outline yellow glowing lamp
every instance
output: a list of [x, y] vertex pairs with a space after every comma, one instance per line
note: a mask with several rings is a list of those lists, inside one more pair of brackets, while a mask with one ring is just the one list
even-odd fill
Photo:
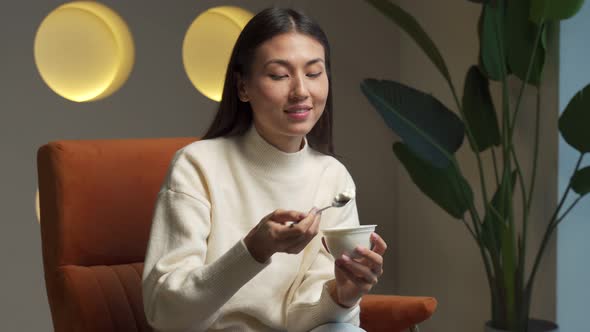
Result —
[[44, 82], [57, 94], [67, 99], [78, 102], [92, 101], [107, 97], [121, 87], [128, 77], [134, 62], [134, 47], [131, 34], [126, 24], [120, 16], [111, 9], [99, 3], [91, 1], [75, 1], [60, 6], [53, 10], [41, 23], [36, 34], [34, 44], [34, 57], [37, 68]]
[[253, 16], [253, 14], [239, 7], [227, 6], [222, 6], [209, 9], [198, 16], [189, 27], [184, 39], [182, 53], [185, 70], [192, 84], [205, 96], [216, 101], [220, 101], [223, 88], [226, 70], [233, 47], [242, 29]]

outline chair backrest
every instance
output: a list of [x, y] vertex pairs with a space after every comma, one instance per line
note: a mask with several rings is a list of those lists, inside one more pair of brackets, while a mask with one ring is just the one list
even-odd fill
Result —
[[140, 280], [156, 197], [174, 153], [182, 147], [196, 140], [196, 137], [176, 138], [92, 140], [68, 140], [52, 142], [39, 148], [37, 157], [43, 263], [48, 297], [55, 331], [149, 331], [143, 311]]

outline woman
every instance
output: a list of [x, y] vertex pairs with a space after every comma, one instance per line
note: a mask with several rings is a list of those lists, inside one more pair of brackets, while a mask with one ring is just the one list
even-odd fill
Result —
[[329, 44], [323, 31], [309, 18], [293, 10], [273, 8], [264, 10], [251, 19], [238, 38], [229, 62], [222, 99], [218, 113], [204, 138], [183, 148], [175, 154], [157, 200], [143, 274], [143, 295], [145, 311], [149, 324], [159, 331], [359, 331], [359, 301], [376, 283], [382, 272], [382, 257], [387, 245], [376, 233], [372, 234], [373, 249], [356, 248], [362, 258], [353, 260], [346, 256], [333, 260], [316, 235], [322, 228], [359, 225], [355, 200], [340, 208], [328, 209], [320, 214], [315, 207], [327, 206], [337, 193], [354, 188], [354, 182], [345, 167], [333, 157]]

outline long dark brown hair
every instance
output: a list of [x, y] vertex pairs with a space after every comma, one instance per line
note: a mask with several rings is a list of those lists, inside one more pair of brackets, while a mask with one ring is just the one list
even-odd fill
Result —
[[249, 21], [240, 34], [234, 46], [227, 69], [221, 100], [218, 111], [208, 130], [202, 139], [209, 139], [218, 137], [237, 136], [243, 135], [252, 124], [253, 118], [252, 110], [249, 102], [239, 101], [237, 85], [239, 75], [244, 78], [248, 78], [251, 73], [251, 69], [254, 59], [256, 49], [264, 42], [280, 34], [292, 32], [302, 33], [313, 38], [323, 45], [325, 56], [325, 64], [329, 85], [328, 94], [324, 111], [322, 115], [306, 137], [309, 144], [312, 148], [323, 153], [334, 156], [332, 125], [333, 121], [330, 49], [326, 35], [317, 23], [309, 17], [295, 10], [274, 7], [262, 10]]

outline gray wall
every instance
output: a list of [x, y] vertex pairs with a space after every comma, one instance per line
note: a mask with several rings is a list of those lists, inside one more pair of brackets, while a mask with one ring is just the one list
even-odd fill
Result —
[[[590, 225], [589, 221], [590, 209], [587, 198], [583, 198], [559, 227], [557, 245], [558, 258], [557, 271], [557, 289], [559, 295], [557, 301], [557, 316], [562, 332], [573, 332], [587, 330], [587, 323], [588, 307], [587, 300], [590, 296], [590, 288], [588, 284], [590, 280], [590, 267], [588, 263]], [[590, 83], [590, 67], [587, 60], [590, 55], [590, 45], [587, 41], [590, 28], [590, 3], [586, 2], [581, 11], [574, 17], [561, 23], [560, 33], [559, 64], [560, 68], [559, 83], [559, 109], [563, 111], [572, 97], [580, 90]], [[559, 198], [564, 191], [580, 154], [560, 138], [559, 143]], [[566, 209], [579, 195], [570, 193], [562, 211]], [[588, 166], [588, 159], [586, 155], [581, 167]]]
[[[64, 1], [24, 1], [11, 0], [0, 2], [0, 137], [0, 148], [2, 152], [0, 206], [3, 215], [0, 231], [0, 259], [3, 263], [0, 287], [0, 323], [3, 331], [52, 331], [43, 278], [39, 228], [35, 215], [34, 201], [36, 188], [36, 151], [44, 143], [59, 139], [164, 137], [201, 135], [213, 117], [217, 105], [195, 90], [184, 73], [181, 61], [181, 46], [185, 31], [196, 16], [208, 8], [219, 5], [220, 1], [158, 1], [154, 0], [102, 1], [121, 15], [127, 22], [135, 40], [136, 60], [129, 79], [118, 92], [103, 100], [81, 104], [68, 101], [53, 93], [40, 78], [33, 62], [33, 42], [36, 29], [47, 14]], [[335, 100], [335, 140], [337, 152], [345, 157], [345, 162], [357, 182], [359, 213], [364, 224], [377, 223], [382, 236], [391, 243], [394, 238], [394, 219], [393, 198], [395, 165], [389, 149], [393, 136], [359, 92], [359, 82], [364, 77], [382, 75], [392, 77], [398, 75], [397, 53], [399, 49], [396, 35], [387, 22], [362, 1], [238, 1], [223, 1], [224, 5], [239, 5], [253, 12], [276, 3], [302, 9], [317, 18], [329, 36], [332, 45]], [[394, 245], [386, 258], [387, 271], [376, 291], [393, 294], [396, 277]], [[389, 31], [384, 37], [382, 31]]]

